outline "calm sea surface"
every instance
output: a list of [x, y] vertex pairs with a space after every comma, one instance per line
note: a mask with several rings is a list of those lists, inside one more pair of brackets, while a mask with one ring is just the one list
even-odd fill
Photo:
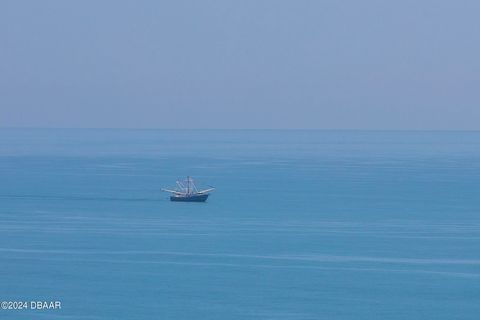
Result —
[[[56, 311], [0, 310], [0, 319], [392, 319], [480, 319], [480, 132], [256, 131], [80, 130], [0, 129], [0, 301], [60, 300], [63, 308]], [[217, 188], [207, 203], [171, 203], [159, 188], [174, 185], [175, 179], [191, 174], [200, 186], [213, 185]]]

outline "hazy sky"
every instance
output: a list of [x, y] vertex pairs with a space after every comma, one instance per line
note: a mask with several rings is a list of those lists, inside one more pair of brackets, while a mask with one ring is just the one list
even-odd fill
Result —
[[1, 0], [0, 5], [0, 127], [115, 127], [148, 128], [269, 128], [434, 129], [480, 129], [480, 1], [405, 0], [397, 1], [377, 0], [330, 1], [314, 0], [160, 1], [84, 1], [43, 1]]

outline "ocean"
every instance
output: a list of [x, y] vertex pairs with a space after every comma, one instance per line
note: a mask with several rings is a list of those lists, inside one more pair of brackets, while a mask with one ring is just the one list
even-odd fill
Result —
[[[200, 130], [56, 129], [0, 129], [0, 301], [60, 301], [61, 309], [0, 310], [1, 319], [305, 319], [480, 319], [480, 132], [450, 131]], [[174, 186], [176, 179], [191, 175], [199, 186], [214, 185], [216, 189], [206, 203], [173, 203], [159, 189]]]

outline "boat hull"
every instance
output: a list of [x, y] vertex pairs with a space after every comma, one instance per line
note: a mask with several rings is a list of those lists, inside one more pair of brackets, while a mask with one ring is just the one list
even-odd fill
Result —
[[178, 196], [174, 196], [176, 195], [170, 196], [170, 200], [176, 202], [205, 202], [207, 199], [209, 195], [210, 194], [201, 194], [199, 195]]

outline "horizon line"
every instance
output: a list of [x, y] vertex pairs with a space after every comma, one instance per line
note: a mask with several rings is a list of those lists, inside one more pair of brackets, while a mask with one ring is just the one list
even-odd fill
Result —
[[172, 128], [166, 127], [162, 128], [156, 127], [53, 127], [31, 126], [18, 126], [6, 127], [0, 126], [0, 129], [14, 129], [55, 130], [133, 130], [143, 130], [148, 131], [161, 130], [184, 131], [184, 130], [199, 131], [216, 131], [214, 130], [223, 131], [386, 131], [409, 132], [475, 132], [480, 131], [480, 129], [408, 129], [404, 128], [400, 129], [364, 128], [200, 128]]

